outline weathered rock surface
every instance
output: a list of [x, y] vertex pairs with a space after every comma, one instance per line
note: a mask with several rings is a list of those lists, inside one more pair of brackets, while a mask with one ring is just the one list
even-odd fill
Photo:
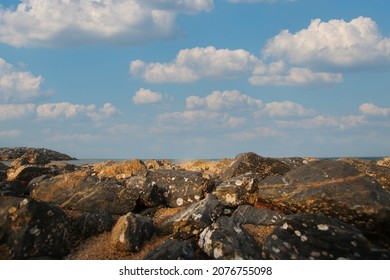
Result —
[[384, 159], [377, 162], [378, 165], [381, 166], [390, 167], [390, 157], [388, 157], [384, 158]]
[[283, 210], [288, 213], [318, 213], [333, 217], [345, 222], [354, 224], [361, 229], [367, 234], [382, 235], [387, 236], [390, 231], [389, 223], [390, 221], [390, 195], [371, 177], [361, 172], [351, 165], [338, 161], [318, 161], [303, 166], [291, 171], [284, 176], [274, 176], [268, 177], [259, 183], [258, 199], [264, 203]]
[[390, 166], [383, 166], [379, 165], [374, 161], [357, 159], [355, 158], [341, 158], [343, 159], [339, 159], [339, 161], [345, 162], [350, 164], [354, 166], [362, 172], [376, 179], [381, 186], [387, 191], [390, 192]]
[[32, 197], [38, 200], [56, 204], [65, 209], [70, 209], [88, 212], [93, 212], [99, 209], [104, 209], [113, 214], [122, 215], [131, 211], [136, 207], [139, 194], [139, 189], [127, 188], [113, 178], [105, 181], [101, 181], [95, 176], [86, 175], [84, 172], [78, 172], [70, 173], [57, 176], [38, 182], [31, 194]]
[[232, 218], [224, 216], [222, 216], [214, 223], [202, 231], [199, 237], [198, 245], [210, 258], [215, 259], [233, 260], [234, 259], [243, 259], [248, 260], [261, 258], [261, 249], [247, 231], [242, 227], [234, 222]]
[[6, 180], [7, 176], [7, 172], [8, 166], [1, 162], [0, 163], [0, 182], [1, 182], [5, 180]]
[[148, 208], [157, 206], [163, 203], [163, 195], [164, 189], [158, 187], [153, 181], [147, 180], [147, 174], [150, 172], [145, 172], [145, 174], [137, 175], [129, 177], [124, 183], [127, 189], [130, 189], [134, 191], [138, 191], [138, 206], [143, 207], [148, 207]]
[[162, 160], [150, 159], [152, 160], [147, 160], [144, 162], [148, 170], [149, 169], [174, 169], [175, 166], [168, 160]]
[[0, 198], [0, 259], [20, 259], [48, 257], [55, 258], [61, 258], [66, 255], [68, 251], [67, 236], [67, 226], [65, 214], [60, 208], [46, 203], [38, 202], [31, 199], [5, 196]]
[[12, 168], [8, 169], [7, 173], [7, 177], [10, 181], [14, 180], [22, 182], [27, 185], [31, 180], [42, 175], [48, 174], [50, 173], [50, 169], [42, 166], [36, 165], [23, 165], [16, 168]]
[[380, 251], [376, 251], [371, 248], [368, 241], [359, 230], [352, 226], [334, 219], [322, 215], [308, 214], [294, 214], [286, 217], [281, 223], [267, 238], [263, 247], [263, 257], [270, 259], [288, 260], [293, 259], [375, 259], [389, 259], [390, 253], [384, 250]]
[[261, 226], [266, 226], [275, 225], [279, 223], [285, 216], [282, 212], [272, 210], [264, 208], [256, 208], [249, 205], [242, 205], [236, 209], [233, 214], [232, 218], [235, 223], [239, 225], [246, 224], [251, 224]]
[[193, 246], [190, 240], [168, 239], [160, 246], [154, 250], [148, 253], [144, 258], [144, 260], [191, 260], [195, 259], [195, 254]]
[[0, 160], [5, 161], [14, 160], [18, 158], [23, 157], [20, 161], [24, 164], [45, 164], [51, 161], [74, 160], [75, 158], [69, 156], [49, 149], [39, 148], [17, 147], [13, 148], [0, 148]]
[[235, 207], [240, 205], [249, 204], [253, 205], [257, 198], [258, 184], [263, 178], [263, 174], [253, 173], [247, 173], [233, 178], [227, 179], [218, 185], [216, 187], [213, 193], [221, 202], [224, 206]]
[[229, 167], [233, 160], [224, 158], [216, 161], [205, 161], [197, 160], [185, 162], [181, 164], [180, 164], [179, 168], [190, 171], [201, 172], [205, 178], [215, 178], [220, 177], [225, 170]]
[[262, 157], [254, 153], [250, 152], [251, 153], [243, 153], [236, 156], [234, 160], [221, 176], [221, 179], [224, 180], [248, 173], [256, 173], [260, 174], [264, 178], [270, 175], [283, 175], [290, 170], [288, 166], [282, 162], [276, 159]]
[[152, 170], [148, 172], [146, 183], [151, 186], [157, 186], [159, 192], [163, 194], [164, 202], [170, 207], [178, 207], [188, 205], [194, 202], [201, 200], [209, 189], [209, 179], [203, 178], [201, 173], [188, 171], [176, 170]]
[[16, 181], [2, 181], [4, 182], [0, 182], [0, 196], [13, 196], [17, 197], [22, 195], [25, 192], [26, 186], [20, 182]]
[[106, 231], [111, 231], [114, 224], [113, 216], [104, 210], [97, 210], [96, 212], [90, 213], [86, 212], [77, 217], [73, 225], [73, 230], [75, 234], [83, 239], [102, 233]]
[[142, 216], [130, 212], [119, 219], [113, 229], [111, 235], [111, 243], [117, 250], [126, 251], [137, 252], [141, 249], [144, 242], [152, 237], [154, 230], [152, 221]]
[[219, 201], [216, 197], [212, 195], [208, 195], [206, 198], [198, 202], [195, 202], [182, 211], [170, 218], [160, 225], [159, 225], [158, 229], [161, 234], [173, 234], [177, 238], [183, 239], [187, 239], [197, 235], [205, 228], [210, 225], [217, 220], [223, 211]]
[[100, 178], [107, 178], [113, 177], [119, 180], [121, 179], [125, 179], [137, 173], [137, 172], [146, 170], [147, 168], [143, 161], [136, 159], [131, 160], [127, 160], [119, 162], [110, 161], [96, 164], [93, 167], [94, 171], [98, 173], [97, 176]]

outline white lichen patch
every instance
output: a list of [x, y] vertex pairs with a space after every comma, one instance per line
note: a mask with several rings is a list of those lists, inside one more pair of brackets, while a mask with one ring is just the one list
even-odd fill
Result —
[[236, 196], [235, 194], [231, 195], [232, 194], [226, 194], [225, 199], [226, 202], [229, 203], [233, 204], [236, 203]]
[[196, 221], [201, 219], [202, 218], [202, 214], [194, 214], [196, 213], [192, 214], [192, 218]]
[[294, 232], [296, 236], [301, 237], [302, 235], [300, 231], [299, 230], [295, 230]]
[[8, 209], [8, 213], [11, 214], [15, 213], [17, 210], [17, 208], [16, 207], [12, 207]]
[[244, 181], [239, 180], [236, 180], [235, 183], [236, 186], [242, 186], [243, 182]]
[[24, 199], [20, 202], [19, 207], [22, 207], [28, 204], [29, 203], [28, 199]]
[[329, 226], [325, 224], [318, 224], [317, 226], [318, 230], [324, 231], [328, 231], [329, 230]]
[[358, 245], [356, 241], [352, 241], [350, 242], [352, 246], [357, 247]]
[[195, 200], [199, 201], [201, 197], [199, 195], [195, 195], [194, 198]]
[[307, 236], [303, 235], [301, 235], [300, 238], [302, 242], [306, 242], [308, 240]]
[[122, 233], [119, 238], [119, 242], [124, 243], [125, 243], [125, 235], [126, 234]]
[[29, 231], [32, 235], [39, 236], [40, 234], [40, 229], [36, 228], [38, 227], [34, 227], [29, 230]]
[[182, 198], [177, 198], [176, 203], [178, 206], [182, 206], [184, 202]]
[[286, 222], [282, 225], [282, 229], [287, 230], [289, 226], [287, 222]]
[[272, 247], [272, 251], [277, 254], [280, 253], [280, 249], [276, 248], [277, 247]]
[[234, 228], [235, 232], [239, 234], [243, 232], [242, 231], [240, 227], [236, 226]]

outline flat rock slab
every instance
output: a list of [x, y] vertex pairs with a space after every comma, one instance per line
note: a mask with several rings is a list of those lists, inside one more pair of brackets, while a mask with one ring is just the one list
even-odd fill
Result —
[[202, 199], [209, 188], [209, 179], [203, 178], [201, 173], [197, 172], [178, 170], [152, 170], [148, 172], [146, 183], [151, 186], [156, 186], [163, 195], [164, 202], [170, 207], [178, 207], [185, 206]]
[[40, 176], [50, 173], [50, 169], [43, 166], [35, 165], [25, 165], [21, 166], [16, 168], [16, 169], [12, 168], [8, 169], [7, 174], [7, 179], [11, 181], [14, 180], [22, 182], [26, 184], [26, 185], [33, 179]]
[[144, 260], [195, 260], [195, 252], [192, 244], [190, 240], [168, 239], [160, 246], [154, 250], [148, 253], [144, 258]]
[[99, 180], [96, 176], [92, 176], [88, 175], [83, 172], [75, 172], [57, 176], [38, 182], [32, 191], [31, 196], [37, 200], [44, 201], [56, 204], [63, 208], [83, 211], [86, 212], [94, 212], [102, 208], [112, 214], [122, 215], [131, 211], [136, 207], [140, 190], [135, 188], [127, 188], [115, 179], [110, 179], [103, 181]]
[[237, 155], [234, 160], [228, 168], [224, 172], [221, 176], [221, 179], [224, 180], [248, 173], [256, 173], [260, 174], [264, 178], [270, 175], [282, 175], [288, 172], [291, 169], [285, 164], [279, 160], [271, 158], [265, 158], [258, 155], [254, 153], [243, 153]]
[[384, 190], [375, 179], [361, 172], [350, 164], [337, 161], [318, 161], [300, 167], [291, 171], [284, 176], [272, 176], [265, 179], [259, 183], [258, 198], [261, 202], [280, 209], [287, 213], [320, 213], [355, 225], [367, 234], [379, 235], [383, 237], [387, 236], [390, 232], [390, 194]]
[[285, 216], [282, 212], [272, 210], [264, 208], [256, 208], [249, 205], [244, 205], [238, 207], [234, 212], [232, 216], [233, 222], [240, 225], [245, 224], [250, 224], [260, 226], [269, 226], [278, 224]]
[[178, 213], [161, 224], [159, 225], [158, 229], [161, 234], [173, 234], [177, 238], [183, 239], [187, 239], [197, 235], [205, 228], [210, 225], [217, 220], [222, 213], [223, 209], [216, 197], [212, 195], [208, 195], [206, 198], [198, 202], [193, 203], [184, 210]]
[[363, 235], [361, 231], [350, 225], [322, 215], [310, 214], [294, 214], [286, 217], [281, 223], [266, 239], [263, 248], [263, 258], [280, 260], [303, 259], [384, 259], [390, 258], [390, 253], [385, 250], [379, 251], [372, 250], [368, 241]]
[[65, 213], [59, 207], [46, 203], [40, 202], [26, 198], [20, 198], [5, 196], [0, 198], [0, 259], [22, 259], [46, 257], [57, 258], [61, 258], [68, 253], [67, 233], [68, 231]]
[[136, 252], [140, 251], [145, 241], [150, 239], [154, 233], [154, 229], [152, 221], [140, 215], [132, 213], [129, 213], [119, 218], [111, 233], [111, 243], [115, 249], [122, 251]]
[[215, 259], [231, 260], [238, 259], [248, 260], [261, 258], [261, 249], [248, 232], [242, 227], [234, 222], [232, 218], [224, 216], [218, 219], [217, 222], [204, 229], [199, 237], [198, 245], [210, 258]]

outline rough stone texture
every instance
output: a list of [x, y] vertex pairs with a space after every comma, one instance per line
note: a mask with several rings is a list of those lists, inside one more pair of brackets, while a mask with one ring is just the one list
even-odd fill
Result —
[[285, 260], [296, 259], [375, 259], [388, 259], [390, 254], [384, 250], [380, 251], [372, 250], [368, 241], [359, 230], [352, 226], [334, 219], [322, 215], [308, 214], [294, 214], [286, 217], [281, 223], [267, 238], [263, 247], [263, 257], [271, 259]]
[[52, 258], [61, 258], [68, 252], [67, 235], [67, 226], [65, 214], [60, 208], [46, 203], [38, 202], [32, 199], [11, 197], [0, 197], [0, 259], [16, 259], [39, 258], [51, 257]]
[[20, 182], [16, 181], [2, 181], [4, 182], [0, 182], [0, 196], [13, 196], [17, 197], [22, 195], [25, 192], [26, 186]]
[[384, 158], [384, 159], [377, 162], [378, 165], [381, 166], [390, 167], [390, 157], [388, 157]]
[[49, 174], [51, 170], [47, 168], [42, 166], [34, 165], [24, 165], [16, 168], [12, 168], [8, 169], [7, 173], [7, 177], [9, 181], [16, 180], [22, 182], [27, 185], [31, 180], [42, 175]]
[[250, 152], [251, 153], [246, 153], [238, 154], [230, 165], [221, 176], [221, 179], [224, 180], [238, 176], [244, 174], [251, 172], [252, 173], [259, 173], [264, 178], [270, 175], [283, 175], [290, 170], [288, 166], [282, 162], [276, 159], [262, 157], [254, 153]]
[[44, 201], [56, 204], [63, 208], [83, 211], [88, 212], [93, 212], [99, 209], [104, 209], [113, 214], [122, 215], [131, 211], [136, 207], [139, 194], [139, 189], [127, 188], [114, 179], [109, 179], [105, 181], [101, 181], [95, 176], [86, 175], [84, 172], [75, 172], [57, 176], [38, 182], [31, 194], [32, 197], [38, 200]]
[[204, 197], [204, 193], [208, 191], [209, 187], [209, 179], [203, 178], [201, 173], [188, 171], [176, 170], [152, 170], [148, 172], [146, 183], [151, 186], [157, 186], [158, 192], [163, 194], [164, 202], [170, 207], [178, 207], [187, 205], [200, 200]]
[[153, 223], [148, 219], [144, 217], [137, 214], [132, 213], [128, 213], [120, 218], [117, 222], [112, 231], [111, 236], [111, 243], [117, 250], [126, 251], [137, 252], [141, 249], [144, 242], [152, 237], [154, 230]]
[[51, 161], [62, 160], [74, 160], [75, 158], [69, 156], [49, 149], [39, 148], [16, 147], [14, 148], [0, 148], [0, 160], [5, 161], [14, 160], [18, 158], [22, 157], [21, 161], [26, 162], [23, 164], [43, 164], [47, 163]]
[[65, 163], [67, 162], [52, 162], [50, 163], [45, 165], [46, 168], [48, 168], [51, 174], [56, 175], [74, 172], [75, 171], [79, 169], [76, 165]]
[[238, 207], [232, 216], [233, 222], [240, 225], [243, 224], [249, 224], [266, 226], [275, 225], [279, 223], [285, 216], [284, 214], [278, 211], [274, 211], [269, 209], [261, 208], [256, 208], [249, 205], [245, 205]]
[[127, 179], [124, 183], [127, 188], [138, 192], [138, 206], [143, 207], [148, 207], [148, 208], [157, 206], [163, 203], [163, 194], [164, 190], [158, 187], [156, 184], [149, 180], [147, 180], [147, 175], [149, 172], [144, 173], [146, 174], [132, 176]]
[[291, 171], [284, 176], [275, 176], [269, 177], [260, 182], [258, 197], [263, 203], [283, 210], [288, 213], [319, 213], [336, 218], [345, 222], [354, 224], [365, 232], [365, 234], [385, 237], [389, 235], [390, 229], [389, 225], [390, 219], [390, 195], [371, 177], [362, 173], [350, 164], [345, 163], [338, 161], [318, 161], [303, 166]]
[[242, 227], [234, 222], [232, 218], [224, 216], [222, 216], [213, 224], [203, 230], [199, 237], [198, 245], [211, 259], [222, 259], [226, 260], [241, 259], [247, 260], [256, 259], [260, 259], [261, 257], [260, 251], [261, 249], [247, 231]]
[[287, 165], [290, 170], [295, 169], [303, 165], [307, 164], [313, 160], [297, 157], [291, 157], [289, 158], [281, 158], [277, 160], [279, 160], [283, 163]]
[[73, 225], [73, 229], [74, 233], [72, 234], [76, 234], [83, 239], [102, 233], [106, 231], [111, 231], [114, 224], [113, 216], [104, 210], [98, 210], [93, 213], [84, 213], [79, 216], [75, 221]]
[[147, 160], [146, 159], [145, 164], [147, 168], [148, 169], [174, 169], [174, 165], [168, 160], [162, 160], [150, 159], [152, 160]]
[[390, 166], [383, 166], [379, 165], [374, 161], [357, 159], [355, 158], [341, 158], [343, 159], [339, 159], [339, 161], [345, 162], [350, 164], [354, 166], [362, 172], [376, 179], [381, 186], [387, 191], [390, 192]]
[[8, 166], [1, 162], [0, 163], [0, 182], [1, 182], [5, 180], [6, 180], [7, 176], [7, 172]]
[[97, 164], [93, 167], [94, 171], [98, 173], [97, 176], [100, 178], [113, 177], [119, 180], [121, 179], [125, 179], [137, 173], [137, 172], [146, 170], [147, 168], [144, 162], [138, 159], [131, 160], [127, 160], [119, 162], [110, 161]]
[[154, 250], [148, 253], [144, 258], [144, 260], [195, 260], [195, 254], [193, 246], [190, 240], [184, 240], [186, 241], [175, 239], [168, 239], [160, 246]]
[[183, 239], [187, 239], [197, 235], [205, 228], [217, 220], [223, 211], [219, 201], [212, 195], [208, 195], [206, 198], [198, 202], [193, 203], [184, 210], [178, 213], [161, 224], [158, 229], [161, 234], [173, 234], [177, 238]]
[[257, 198], [258, 184], [261, 179], [263, 179], [263, 175], [256, 173], [249, 173], [232, 178], [228, 179], [217, 185], [213, 193], [221, 202], [225, 206], [232, 207], [236, 207], [240, 205], [249, 204], [253, 205]]
[[220, 177], [225, 170], [229, 167], [233, 160], [224, 158], [216, 161], [205, 161], [197, 160], [186, 162], [180, 164], [179, 168], [190, 171], [201, 172], [205, 178], [215, 178]]
[[28, 195], [32, 194], [30, 193], [43, 181], [51, 178], [54, 176], [51, 174], [46, 174], [37, 177], [31, 180], [28, 184], [25, 190], [25, 194]]

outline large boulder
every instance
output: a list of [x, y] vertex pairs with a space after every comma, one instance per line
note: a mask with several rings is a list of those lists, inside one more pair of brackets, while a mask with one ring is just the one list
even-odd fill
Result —
[[112, 177], [118, 179], [118, 180], [125, 179], [137, 173], [137, 172], [146, 170], [147, 168], [144, 162], [138, 159], [133, 159], [131, 160], [127, 160], [119, 162], [110, 161], [106, 162], [99, 163], [94, 165], [93, 168], [99, 178], [103, 178]]
[[215, 178], [220, 177], [225, 170], [229, 167], [233, 160], [224, 158], [216, 161], [209, 161], [195, 160], [182, 163], [179, 167], [182, 169], [190, 171], [201, 172], [205, 178]]
[[209, 189], [209, 179], [203, 178], [201, 173], [181, 170], [152, 170], [148, 172], [147, 177], [146, 184], [152, 186], [156, 186], [163, 195], [164, 202], [170, 207], [176, 207], [185, 206], [202, 199], [204, 195]]
[[131, 213], [131, 212], [119, 218], [111, 233], [111, 243], [113, 247], [120, 251], [139, 252], [141, 249], [145, 241], [149, 240], [152, 236], [154, 232], [154, 229], [152, 221], [140, 215]]
[[74, 172], [57, 176], [43, 180], [37, 183], [31, 193], [32, 197], [38, 200], [53, 203], [59, 205], [63, 208], [83, 211], [88, 212], [94, 212], [100, 209], [106, 210], [112, 214], [122, 215], [131, 211], [137, 206], [137, 202], [140, 190], [135, 188], [128, 188], [113, 178], [102, 181], [97, 177], [86, 174], [83, 172]]
[[382, 188], [375, 179], [361, 172], [350, 164], [338, 161], [318, 161], [300, 167], [291, 171], [284, 176], [274, 176], [268, 177], [259, 183], [258, 199], [264, 204], [281, 209], [287, 213], [320, 213], [355, 225], [367, 234], [386, 236], [390, 233], [390, 194], [384, 190]]
[[143, 259], [146, 260], [195, 260], [195, 252], [192, 244], [190, 240], [168, 239], [160, 246], [147, 254]]
[[221, 179], [224, 180], [248, 173], [256, 173], [260, 174], [264, 178], [270, 175], [283, 175], [290, 170], [288, 166], [279, 160], [270, 158], [265, 158], [258, 155], [252, 152], [246, 153], [238, 154], [233, 161], [229, 167], [225, 170], [221, 176]]
[[377, 165], [386, 167], [390, 167], [390, 157], [385, 157], [387, 158], [383, 158], [383, 159], [378, 161], [377, 164]]
[[2, 181], [4, 182], [0, 182], [0, 196], [16, 196], [14, 197], [22, 196], [25, 191], [26, 187], [25, 185], [18, 181]]
[[68, 231], [65, 213], [58, 207], [47, 203], [40, 202], [26, 198], [20, 198], [5, 196], [0, 198], [0, 259], [7, 259], [49, 258], [61, 258], [68, 253], [67, 233]]
[[111, 231], [114, 224], [113, 216], [105, 210], [98, 210], [92, 213], [86, 212], [83, 213], [76, 218], [72, 226], [73, 234], [76, 235], [82, 239], [86, 239], [92, 236], [97, 235], [101, 233]]
[[22, 157], [24, 158], [19, 161], [26, 162], [23, 164], [44, 164], [43, 162], [47, 163], [51, 161], [73, 160], [77, 159], [64, 154], [49, 149], [41, 148], [16, 147], [14, 148], [0, 148], [0, 160], [6, 161], [13, 160]]
[[27, 185], [31, 180], [37, 177], [50, 173], [50, 169], [43, 166], [35, 165], [24, 165], [17, 167], [8, 169], [7, 173], [7, 177], [10, 181], [14, 180], [22, 182]]
[[269, 226], [278, 224], [286, 216], [281, 212], [272, 210], [264, 208], [256, 208], [249, 205], [242, 205], [235, 210], [232, 216], [233, 222], [240, 225], [245, 224], [250, 224], [260, 226]]
[[159, 225], [158, 229], [161, 234], [173, 234], [177, 238], [183, 239], [187, 239], [197, 235], [205, 228], [210, 225], [217, 220], [223, 211], [219, 201], [212, 195], [208, 195], [206, 198], [198, 202], [195, 202], [182, 211], [178, 213], [161, 224]]
[[147, 175], [149, 172], [144, 173], [146, 174], [141, 174], [132, 176], [128, 178], [124, 181], [124, 185], [125, 185], [127, 189], [136, 190], [138, 191], [138, 206], [142, 207], [146, 207], [148, 208], [157, 206], [162, 204], [164, 199], [163, 200], [163, 195], [164, 189], [158, 187], [156, 183], [150, 180], [147, 180]]
[[390, 255], [389, 251], [372, 248], [369, 242], [358, 229], [350, 225], [329, 217], [323, 215], [309, 214], [296, 214], [287, 216], [280, 224], [267, 238], [263, 247], [263, 257], [270, 259], [284, 260], [297, 259], [388, 259]]

